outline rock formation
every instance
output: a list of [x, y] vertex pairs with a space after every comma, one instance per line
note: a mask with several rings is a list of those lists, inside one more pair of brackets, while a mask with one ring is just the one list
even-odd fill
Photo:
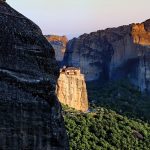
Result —
[[86, 86], [84, 78], [84, 75], [80, 73], [80, 69], [71, 67], [67, 67], [69, 68], [64, 68], [60, 70], [60, 74], [57, 85], [56, 91], [58, 98], [60, 101], [62, 103], [76, 109], [84, 112], [88, 110], [88, 102]]
[[81, 35], [79, 38], [75, 38], [69, 41], [67, 45], [67, 48], [64, 59], [64, 64], [67, 65], [81, 68], [81, 72], [85, 75], [86, 81], [95, 80], [101, 80], [106, 81], [114, 79], [129, 78], [131, 82], [137, 85], [143, 91], [150, 91], [150, 33], [150, 19], [140, 24], [131, 24], [127, 26], [121, 26], [117, 28], [109, 28], [105, 30], [102, 30], [88, 34]]
[[68, 40], [66, 36], [62, 36], [52, 35], [48, 35], [44, 37], [46, 37], [46, 38], [50, 43], [53, 47], [55, 51], [55, 56], [57, 61], [61, 62], [63, 60], [65, 51], [66, 51], [66, 47]]
[[31, 21], [13, 9], [5, 2], [0, 1], [0, 150], [61, 150], [69, 149], [67, 137], [61, 113], [61, 107], [55, 95], [55, 88], [57, 77], [58, 79], [59, 71], [56, 61], [54, 57], [54, 50], [42, 34], [40, 28]]
[[132, 30], [133, 42], [140, 45], [146, 46], [150, 46], [150, 32], [146, 31], [144, 24], [145, 23], [140, 23], [142, 24], [135, 24], [132, 26]]

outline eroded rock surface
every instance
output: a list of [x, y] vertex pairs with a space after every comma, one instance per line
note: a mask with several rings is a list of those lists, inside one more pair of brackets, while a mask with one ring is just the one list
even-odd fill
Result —
[[144, 24], [145, 23], [140, 23], [142, 24], [135, 24], [132, 26], [132, 30], [133, 42], [140, 45], [146, 46], [150, 46], [150, 32], [148, 31], [146, 31]]
[[88, 99], [87, 94], [86, 85], [84, 77], [84, 75], [80, 73], [80, 69], [71, 67], [67, 67], [69, 68], [65, 68], [61, 69], [60, 74], [57, 85], [56, 91], [58, 98], [60, 101], [62, 103], [76, 109], [84, 112], [88, 110]]
[[50, 43], [53, 47], [55, 51], [55, 56], [57, 61], [61, 62], [63, 60], [66, 49], [66, 47], [68, 40], [66, 36], [62, 36], [52, 35], [49, 35], [45, 36], [46, 38]]
[[3, 2], [2, 4], [0, 1], [0, 149], [4, 150], [62, 150], [69, 149], [67, 136], [66, 134], [62, 116], [61, 113], [61, 107], [55, 95], [55, 89], [56, 81], [58, 77], [59, 73], [58, 67], [56, 62], [54, 54], [54, 50], [44, 37], [41, 32], [40, 28], [31, 21], [10, 7], [7, 3]]
[[64, 64], [69, 66], [80, 67], [83, 74], [85, 74], [86, 81], [96, 80], [100, 80], [107, 81], [114, 79], [116, 80], [124, 78], [129, 78], [131, 82], [137, 85], [143, 91], [150, 91], [150, 19], [140, 24], [131, 24], [127, 26], [121, 26], [117, 28], [111, 28], [104, 30], [102, 30], [88, 34], [81, 35], [79, 38], [75, 38], [69, 41], [67, 45], [67, 48], [64, 59]]

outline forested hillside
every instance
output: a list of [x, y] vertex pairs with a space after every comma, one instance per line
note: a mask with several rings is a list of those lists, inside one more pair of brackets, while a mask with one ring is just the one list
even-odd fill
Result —
[[150, 150], [150, 100], [148, 94], [141, 94], [136, 87], [133, 87], [128, 81], [124, 80], [124, 81], [113, 82], [106, 84], [102, 86], [96, 83], [88, 83], [88, 91], [90, 103], [90, 107], [89, 112], [85, 113], [79, 112], [65, 106], [63, 107], [64, 111], [64, 117], [67, 130], [69, 136], [70, 144], [70, 149], [73, 150]]
[[128, 118], [124, 116], [120, 115], [115, 112], [104, 108], [100, 107], [96, 109], [95, 108], [94, 112], [86, 113], [82, 113], [71, 111], [67, 111], [67, 109], [64, 113], [65, 122], [67, 130], [69, 136], [70, 146], [70, 150], [150, 150], [150, 125], [141, 121], [136, 121]]

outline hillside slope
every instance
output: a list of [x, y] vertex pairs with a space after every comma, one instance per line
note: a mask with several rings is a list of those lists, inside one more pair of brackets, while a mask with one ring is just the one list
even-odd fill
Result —
[[94, 112], [86, 113], [87, 114], [83, 113], [76, 112], [69, 110], [65, 110], [64, 114], [66, 127], [67, 127], [68, 134], [70, 141], [70, 150], [109, 150], [150, 150], [150, 124], [145, 123], [140, 121], [136, 121], [123, 116], [118, 114], [115, 112], [101, 107], [97, 107], [97, 108], [92, 111]]

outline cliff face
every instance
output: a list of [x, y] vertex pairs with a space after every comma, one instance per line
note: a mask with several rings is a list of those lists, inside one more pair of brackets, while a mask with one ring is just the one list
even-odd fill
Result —
[[84, 76], [83, 74], [80, 74], [80, 70], [79, 69], [70, 67], [70, 68], [61, 69], [60, 75], [58, 80], [57, 85], [56, 91], [58, 98], [60, 101], [62, 103], [69, 106], [70, 107], [77, 109], [75, 110], [80, 110], [84, 112], [88, 110], [88, 102], [86, 86]]
[[39, 27], [22, 15], [14, 10], [9, 5], [4, 2], [0, 2], [0, 70], [0, 149], [3, 150], [9, 149], [10, 150], [19, 150], [23, 149], [36, 150], [62, 150], [69, 149], [67, 137], [61, 113], [61, 107], [55, 95], [55, 89], [56, 81], [58, 77], [59, 73], [58, 67], [56, 61], [54, 57], [54, 50], [44, 37]]
[[140, 23], [142, 24], [135, 24], [132, 26], [132, 30], [133, 42], [140, 45], [146, 46], [150, 46], [150, 31], [146, 31], [146, 29], [144, 23]]
[[75, 38], [68, 42], [66, 51], [64, 59], [64, 64], [71, 66], [80, 67], [82, 72], [85, 76], [87, 81], [100, 79], [101, 80], [107, 80], [124, 78], [128, 77], [131, 81], [133, 83], [139, 86], [142, 91], [146, 90], [150, 91], [149, 87], [149, 83], [150, 79], [149, 76], [150, 66], [149, 68], [150, 62], [149, 56], [150, 46], [150, 20], [148, 20], [143, 23], [139, 24], [132, 24], [127, 26], [123, 26], [116, 28], [111, 28], [104, 30], [99, 31], [88, 34], [81, 35], [79, 38]]
[[63, 60], [65, 51], [66, 51], [66, 47], [68, 40], [66, 36], [62, 36], [52, 35], [48, 35], [44, 37], [46, 37], [46, 38], [50, 43], [53, 47], [55, 51], [55, 56], [57, 61], [61, 62]]

